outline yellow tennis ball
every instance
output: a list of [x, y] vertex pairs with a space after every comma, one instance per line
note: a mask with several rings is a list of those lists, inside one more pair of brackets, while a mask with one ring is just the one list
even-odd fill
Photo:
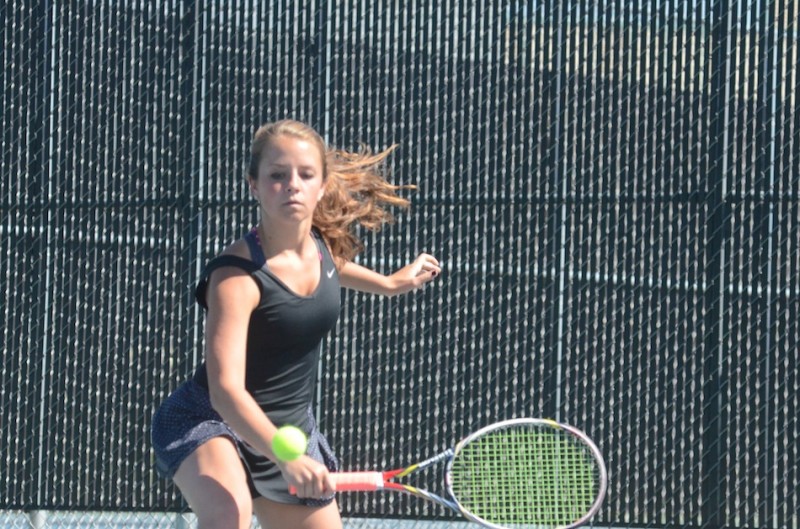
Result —
[[272, 439], [272, 449], [276, 457], [283, 462], [287, 462], [296, 459], [305, 453], [307, 446], [307, 438], [303, 431], [296, 427], [290, 425], [286, 425], [279, 428], [274, 435]]

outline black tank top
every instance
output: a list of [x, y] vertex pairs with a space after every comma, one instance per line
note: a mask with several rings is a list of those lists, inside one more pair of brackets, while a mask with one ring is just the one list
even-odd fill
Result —
[[[320, 281], [314, 292], [307, 296], [299, 295], [292, 291], [268, 269], [255, 229], [245, 235], [253, 261], [230, 255], [221, 256], [209, 261], [195, 290], [196, 300], [207, 309], [205, 297], [208, 279], [213, 271], [224, 266], [234, 266], [247, 271], [258, 285], [261, 293], [260, 302], [250, 317], [247, 343], [246, 388], [270, 419], [278, 426], [288, 423], [304, 428], [310, 420], [308, 410], [313, 400], [322, 341], [335, 325], [340, 312], [340, 285], [337, 271], [332, 258], [319, 233], [311, 230], [320, 255]], [[194, 380], [204, 387], [209, 387], [205, 362], [196, 369]]]

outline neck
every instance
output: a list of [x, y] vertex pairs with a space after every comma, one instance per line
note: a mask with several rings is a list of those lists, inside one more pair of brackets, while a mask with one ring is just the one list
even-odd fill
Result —
[[262, 219], [257, 228], [259, 236], [263, 248], [267, 256], [276, 255], [285, 252], [295, 251], [300, 253], [309, 237], [311, 229], [311, 223], [305, 223], [298, 225], [293, 224], [288, 226], [272, 224]]

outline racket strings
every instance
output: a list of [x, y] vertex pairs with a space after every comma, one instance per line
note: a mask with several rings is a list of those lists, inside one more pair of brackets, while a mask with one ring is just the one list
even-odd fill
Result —
[[596, 499], [599, 478], [596, 464], [589, 450], [570, 434], [549, 427], [522, 427], [496, 431], [476, 439], [465, 445], [453, 462], [450, 477], [452, 494], [464, 508], [477, 517], [495, 524], [541, 525], [548, 526], [568, 525], [585, 515]]

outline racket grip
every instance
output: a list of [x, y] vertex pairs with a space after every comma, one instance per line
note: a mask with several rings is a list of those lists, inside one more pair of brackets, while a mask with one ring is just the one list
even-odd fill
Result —
[[[384, 485], [383, 472], [370, 471], [368, 472], [348, 472], [330, 473], [336, 492], [351, 491], [374, 491], [382, 489]], [[296, 494], [297, 490], [295, 486], [290, 486], [288, 491], [292, 494]]]

